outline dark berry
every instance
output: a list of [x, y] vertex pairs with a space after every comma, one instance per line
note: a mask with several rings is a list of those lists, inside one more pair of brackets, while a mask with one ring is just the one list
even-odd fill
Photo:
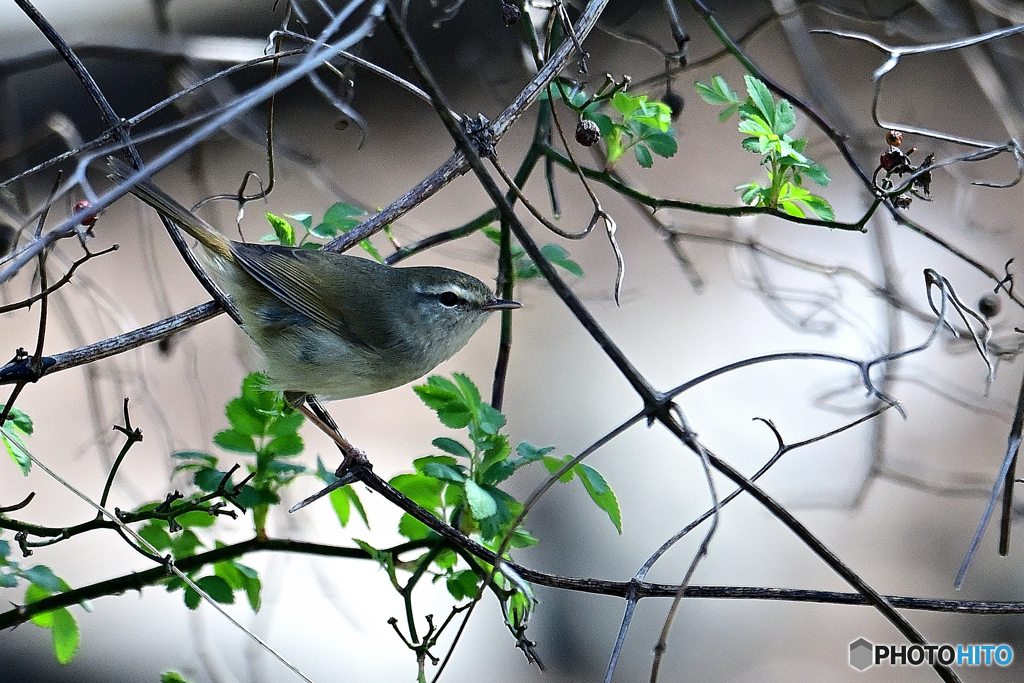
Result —
[[997, 316], [1000, 312], [1001, 308], [1001, 300], [996, 293], [990, 293], [983, 294], [978, 303], [978, 311], [987, 319]]
[[502, 20], [506, 26], [512, 26], [518, 22], [521, 15], [521, 11], [519, 6], [511, 2], [503, 2], [501, 12]]
[[583, 146], [589, 147], [594, 145], [600, 140], [601, 136], [599, 128], [596, 123], [588, 119], [580, 119], [575, 134], [576, 141]]
[[671, 111], [671, 118], [673, 121], [677, 121], [682, 112], [685, 104], [683, 97], [674, 91], [668, 90], [662, 98], [662, 103], [669, 107]]
[[902, 195], [894, 198], [894, 203], [897, 208], [901, 209], [905, 209], [909, 208], [912, 202], [912, 198], [906, 195]]

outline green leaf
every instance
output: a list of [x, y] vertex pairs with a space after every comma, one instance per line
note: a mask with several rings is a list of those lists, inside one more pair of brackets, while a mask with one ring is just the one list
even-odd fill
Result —
[[786, 136], [780, 139], [778, 145], [779, 151], [782, 156], [797, 162], [797, 164], [806, 164], [810, 161], [806, 157], [794, 149], [791, 143], [791, 139]]
[[506, 423], [506, 419], [503, 414], [485, 402], [478, 405], [478, 411], [480, 427], [484, 432], [495, 436]]
[[[340, 201], [328, 209], [324, 216], [323, 222], [310, 229], [310, 233], [318, 238], [330, 239], [341, 233], [347, 232], [360, 223], [367, 214], [363, 209]], [[370, 240], [366, 239], [360, 242], [360, 247], [378, 262], [383, 262], [383, 258], [377, 249]]]
[[399, 521], [398, 532], [406, 538], [413, 541], [422, 540], [429, 538], [436, 535], [431, 529], [424, 524], [407, 513], [404, 513]]
[[[35, 584], [30, 584], [27, 588], [24, 597], [25, 604], [31, 604], [45, 599], [53, 593]], [[38, 613], [31, 617], [31, 621], [36, 625], [42, 628], [51, 628], [53, 621], [53, 611]]]
[[598, 112], [584, 114], [586, 118], [594, 122], [598, 127], [602, 138], [608, 140], [616, 133], [615, 129], [615, 125], [611, 118], [605, 114]]
[[611, 135], [605, 137], [607, 152], [607, 165], [609, 168], [613, 167], [625, 152], [625, 148], [622, 143], [622, 134], [624, 130], [621, 126], [615, 125]]
[[229, 422], [234, 430], [240, 433], [255, 436], [263, 436], [268, 420], [267, 416], [257, 412], [251, 402], [243, 398], [235, 398], [228, 403], [225, 411]]
[[31, 469], [31, 460], [27, 455], [28, 450], [24, 443], [18, 436], [13, 429], [9, 431], [6, 427], [0, 427], [0, 441], [2, 441], [8, 454], [21, 470], [23, 475], [27, 476]]
[[510, 546], [514, 548], [522, 548], [533, 547], [539, 544], [539, 540], [526, 530], [520, 527], [515, 530], [510, 540]]
[[172, 537], [171, 551], [175, 559], [179, 560], [183, 558], [190, 557], [196, 554], [196, 550], [203, 548], [203, 544], [192, 530], [185, 529], [176, 537]]
[[335, 489], [328, 494], [329, 500], [337, 518], [342, 527], [346, 527], [350, 519], [351, 509], [351, 504], [349, 499], [345, 494], [342, 489]]
[[291, 411], [271, 419], [267, 429], [267, 434], [271, 436], [281, 436], [296, 433], [305, 421], [305, 416], [301, 413], [297, 411]]
[[528, 442], [524, 441], [518, 444], [516, 448], [517, 453], [524, 464], [538, 460], [554, 450], [556, 446], [538, 447]]
[[[221, 576], [212, 575], [202, 577], [195, 581], [196, 585], [206, 593], [211, 599], [221, 604], [232, 604], [236, 601], [234, 594], [228, 583]], [[189, 585], [185, 591], [184, 600], [186, 605], [190, 610], [194, 610], [199, 606], [201, 599], [199, 594]]]
[[[582, 108], [589, 98], [586, 92], [581, 88], [575, 87], [570, 91], [568, 100], [566, 102], [576, 109]], [[557, 86], [555, 90], [560, 90]]]
[[424, 475], [445, 481], [460, 483], [466, 480], [467, 475], [464, 467], [449, 465], [437, 462], [429, 462], [424, 465], [422, 471]]
[[777, 135], [782, 136], [792, 130], [796, 124], [796, 118], [794, 109], [791, 103], [787, 100], [781, 99], [777, 104], [775, 108], [775, 123], [774, 130]]
[[285, 217], [292, 219], [300, 223], [307, 231], [310, 229], [312, 221], [312, 215], [308, 213], [301, 213], [297, 214], [286, 214]]
[[279, 243], [285, 246], [295, 246], [295, 237], [294, 228], [283, 218], [268, 212], [265, 215], [272, 227]]
[[[190, 451], [181, 451], [170, 454], [172, 458], [181, 460], [192, 461], [197, 464], [200, 463], [210, 466], [215, 466], [219, 462], [217, 458], [204, 452]], [[176, 470], [185, 466], [180, 464]]]
[[215, 523], [217, 517], [201, 510], [194, 510], [177, 516], [176, 520], [185, 528], [205, 528], [212, 527]]
[[[34, 430], [33, 422], [29, 415], [16, 407], [11, 409], [5, 424], [11, 423], [18, 430], [25, 435], [31, 435]], [[0, 404], [0, 414], [6, 408], [6, 404]]]
[[304, 444], [302, 438], [295, 432], [284, 434], [273, 439], [266, 447], [267, 452], [271, 453], [277, 456], [286, 457], [298, 455], [304, 450]]
[[645, 144], [638, 144], [633, 147], [635, 157], [639, 165], [644, 168], [651, 168], [653, 164], [653, 159], [650, 151]]
[[504, 460], [505, 461], [496, 462], [485, 468], [477, 477], [480, 483], [491, 485], [497, 484], [505, 480], [516, 472], [517, 466], [515, 462]]
[[760, 154], [760, 143], [758, 137], [747, 137], [742, 140], [741, 143], [742, 148], [756, 154]]
[[479, 524], [481, 535], [486, 542], [492, 540], [505, 532], [515, 513], [522, 509], [522, 505], [508, 494], [493, 486], [488, 486], [480, 488], [491, 497], [495, 505], [495, 512], [491, 516], [477, 520]]
[[269, 389], [271, 380], [261, 373], [256, 372], [248, 374], [243, 380], [241, 387], [241, 397], [247, 401], [258, 410], [267, 412], [272, 411], [275, 405], [281, 396], [279, 392]]
[[[355, 218], [360, 218], [366, 215], [366, 211], [359, 207], [343, 202], [338, 202], [331, 206], [324, 214], [324, 222], [343, 224]], [[359, 221], [358, 219], [348, 227], [354, 227]]]
[[658, 101], [647, 101], [647, 95], [640, 96], [640, 114], [634, 114], [631, 118], [631, 122], [639, 123], [655, 131], [662, 132], [666, 132], [671, 124], [671, 109], [663, 103]]
[[260, 491], [248, 484], [243, 486], [239, 494], [235, 497], [235, 501], [241, 506], [247, 510], [252, 510], [261, 504], [263, 496]]
[[727, 120], [739, 109], [739, 105], [733, 103], [719, 114], [718, 119], [719, 123], [725, 122]]
[[454, 429], [465, 428], [471, 421], [473, 417], [460, 391], [453, 382], [437, 375], [429, 377], [425, 385], [414, 386], [414, 390], [423, 402], [437, 413], [438, 417], [444, 425]]
[[[569, 252], [559, 245], [555, 244], [546, 244], [541, 247], [541, 251], [547, 260], [554, 264], [579, 277], [583, 277], [583, 272], [580, 266], [569, 258]], [[530, 274], [531, 276], [535, 277], [540, 275], [539, 271], [530, 259], [523, 259], [536, 273], [536, 275]]]
[[365, 239], [359, 242], [360, 247], [376, 261], [379, 263], [384, 263], [384, 258], [374, 244], [369, 239]]
[[216, 491], [225, 477], [226, 473], [214, 468], [204, 468], [196, 471], [194, 477], [194, 483], [203, 491], [209, 493]]
[[32, 584], [46, 591], [50, 594], [69, 589], [64, 581], [55, 575], [51, 569], [45, 565], [36, 565], [21, 572], [22, 576]]
[[467, 501], [475, 519], [481, 521], [494, 515], [497, 510], [497, 505], [493, 496], [471, 480], [465, 481], [465, 491]]
[[828, 202], [824, 198], [811, 194], [808, 195], [800, 200], [809, 207], [820, 219], [828, 221], [835, 221], [834, 211]]
[[80, 635], [76, 621], [68, 609], [63, 608], [53, 611], [51, 628], [54, 651], [57, 661], [61, 664], [68, 664], [73, 658], [80, 644]]
[[795, 217], [802, 218], [806, 217], [805, 211], [795, 202], [787, 199], [778, 201], [778, 209], [787, 214]]
[[169, 533], [163, 528], [152, 523], [150, 523], [138, 530], [139, 535], [150, 544], [158, 551], [163, 551], [171, 547], [172, 539]]
[[646, 137], [644, 141], [648, 146], [652, 152], [664, 158], [668, 158], [674, 156], [678, 150], [678, 144], [674, 136], [669, 133], [658, 133]]
[[453, 573], [446, 581], [446, 585], [449, 592], [456, 601], [460, 601], [464, 599], [476, 597], [481, 580], [474, 571], [468, 569]]
[[[542, 462], [552, 476], [563, 467], [568, 462], [574, 458], [570, 455], [567, 455], [561, 459], [549, 456], [542, 457]], [[571, 482], [579, 468], [572, 467], [560, 476], [559, 481], [563, 483]]]
[[[611, 102], [612, 107], [627, 119], [641, 106], [641, 101], [637, 98], [631, 96], [620, 90], [613, 95]], [[639, 96], [642, 97], [646, 99], [646, 96]]]
[[225, 450], [249, 454], [255, 454], [257, 450], [252, 436], [232, 429], [219, 432], [213, 438], [213, 442]]
[[774, 100], [768, 88], [763, 82], [748, 74], [744, 76], [744, 79], [750, 99], [760, 112], [771, 128], [774, 129], [775, 123], [775, 107]]
[[471, 455], [467, 448], [461, 443], [453, 439], [445, 437], [440, 437], [432, 440], [432, 445], [441, 450], [455, 456], [469, 459]]
[[481, 406], [482, 400], [479, 391], [476, 386], [467, 375], [460, 373], [453, 373], [452, 377], [459, 389], [460, 393], [463, 397], [468, 408], [473, 412], [477, 412]]
[[753, 205], [759, 203], [762, 190], [760, 186], [754, 183], [738, 186], [734, 190], [742, 191], [741, 200], [744, 204]]
[[166, 671], [161, 673], [160, 679], [160, 683], [193, 683], [185, 678], [180, 673], [173, 671]]
[[357, 493], [351, 486], [346, 486], [339, 490], [346, 495], [367, 528], [369, 530], [369, 526], [367, 514]]
[[776, 137], [767, 121], [761, 117], [756, 115], [749, 117], [743, 118], [738, 125], [739, 132], [760, 137], [766, 137], [770, 139]]
[[441, 491], [444, 486], [443, 482], [431, 477], [420, 474], [400, 474], [390, 480], [389, 484], [422, 507], [429, 510], [435, 510], [441, 507]]
[[434, 560], [434, 564], [439, 568], [444, 570], [451, 569], [458, 563], [459, 557], [457, 553], [450, 549], [439, 551]]
[[[507, 436], [502, 434], [497, 436], [493, 441], [484, 451], [484, 456], [482, 461], [479, 466], [478, 472], [486, 474], [491, 467], [497, 464], [506, 462], [511, 451]], [[499, 481], [509, 475], [503, 475], [493, 474], [489, 476], [497, 476]], [[514, 464], [510, 463], [514, 468]]]
[[335, 237], [340, 233], [345, 231], [341, 226], [336, 223], [331, 223], [323, 222], [318, 224], [310, 229], [310, 234], [318, 238], [325, 239], [331, 239]]
[[695, 89], [701, 98], [706, 102], [713, 105], [718, 105], [735, 104], [739, 102], [739, 97], [728, 85], [722, 76], [717, 75], [712, 78], [712, 80], [709, 86], [699, 82], [695, 82]]
[[297, 463], [292, 463], [277, 459], [275, 455], [275, 458], [270, 460], [266, 463], [266, 472], [277, 475], [277, 480], [281, 482], [289, 481], [296, 476], [305, 472], [306, 470], [305, 466]]
[[811, 163], [807, 168], [802, 171], [802, 174], [807, 176], [813, 181], [820, 186], [827, 186], [831, 180], [825, 168], [815, 163]]
[[619, 534], [622, 532], [621, 512], [615, 495], [601, 474], [596, 470], [580, 462], [577, 466], [580, 479], [591, 498], [609, 517]]

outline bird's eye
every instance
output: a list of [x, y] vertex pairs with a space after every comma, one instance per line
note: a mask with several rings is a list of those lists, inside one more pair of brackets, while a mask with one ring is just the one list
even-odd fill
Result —
[[459, 296], [453, 292], [449, 291], [444, 291], [439, 298], [441, 304], [447, 307], [453, 307], [460, 303], [461, 300]]

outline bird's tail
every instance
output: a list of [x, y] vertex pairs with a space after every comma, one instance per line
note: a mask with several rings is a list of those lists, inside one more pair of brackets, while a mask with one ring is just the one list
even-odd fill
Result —
[[[211, 252], [229, 261], [235, 261], [228, 239], [211, 226], [157, 187], [149, 179], [142, 179], [129, 189], [130, 192], [164, 216], [180, 226], [184, 231], [192, 236]], [[136, 172], [123, 161], [109, 157], [108, 162], [112, 172], [111, 179], [122, 182]]]

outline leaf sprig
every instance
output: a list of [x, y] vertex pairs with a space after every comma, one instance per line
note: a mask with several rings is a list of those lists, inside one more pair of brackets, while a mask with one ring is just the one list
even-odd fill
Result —
[[833, 221], [835, 217], [832, 208], [825, 199], [806, 190], [802, 185], [805, 176], [820, 186], [827, 186], [831, 179], [824, 168], [803, 154], [807, 144], [807, 138], [792, 139], [788, 134], [796, 125], [795, 111], [789, 100], [781, 99], [776, 103], [765, 83], [749, 75], [744, 75], [748, 98], [742, 99], [732, 90], [721, 76], [714, 76], [709, 84], [695, 82], [695, 88], [702, 99], [709, 104], [725, 106], [718, 119], [722, 123], [738, 112], [740, 119], [738, 131], [749, 135], [740, 142], [743, 148], [762, 157], [761, 164], [767, 167], [768, 181], [766, 185], [751, 182], [737, 186], [735, 190], [741, 192], [741, 199], [746, 204], [780, 210], [795, 217], [806, 218], [809, 211], [822, 220]]
[[628, 83], [628, 78], [616, 84], [610, 78], [592, 95], [588, 95], [585, 89], [576, 84], [559, 81], [549, 89], [555, 99], [561, 99], [584, 120], [592, 122], [597, 126], [606, 149], [606, 167], [610, 171], [627, 151], [632, 151], [639, 165], [644, 168], [652, 167], [655, 155], [665, 158], [673, 156], [679, 149], [671, 123], [673, 110], [661, 101], [650, 101], [646, 94], [632, 95], [624, 91]]

